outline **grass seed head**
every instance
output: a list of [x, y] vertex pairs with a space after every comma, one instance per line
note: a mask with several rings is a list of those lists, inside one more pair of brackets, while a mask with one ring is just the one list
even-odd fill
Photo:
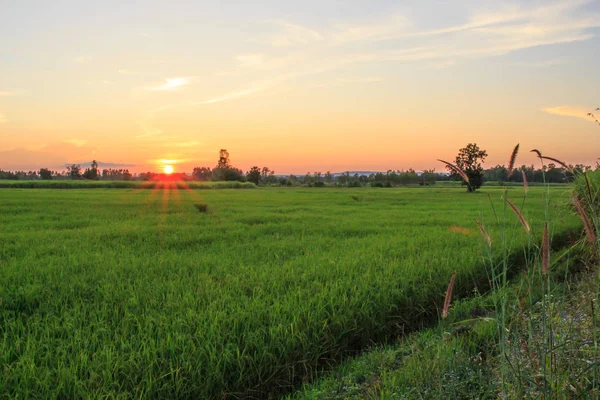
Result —
[[594, 228], [583, 206], [579, 200], [575, 195], [573, 201], [576, 207], [577, 211], [581, 218], [585, 228], [587, 241], [591, 244], [595, 244], [597, 239], [595, 233]]
[[490, 235], [488, 233], [483, 226], [478, 220], [475, 220], [476, 223], [479, 228], [481, 233], [485, 240], [489, 248], [491, 248], [491, 244], [492, 244]]
[[506, 199], [507, 204], [510, 206], [513, 211], [517, 216], [518, 217], [521, 224], [527, 233], [530, 233], [530, 227], [526, 219], [522, 213], [510, 200]]
[[517, 144], [514, 149], [511, 155], [509, 162], [508, 169], [507, 173], [509, 178], [510, 178], [514, 169], [514, 167], [516, 159], [519, 149], [520, 144]]
[[468, 175], [461, 169], [455, 165], [446, 161], [439, 159], [437, 160], [445, 164], [449, 167], [455, 172], [469, 185], [470, 185], [470, 183]]
[[444, 319], [448, 317], [450, 305], [452, 299], [452, 295], [455, 282], [456, 274], [455, 272], [452, 276], [447, 289], [444, 302], [442, 313], [442, 318]]

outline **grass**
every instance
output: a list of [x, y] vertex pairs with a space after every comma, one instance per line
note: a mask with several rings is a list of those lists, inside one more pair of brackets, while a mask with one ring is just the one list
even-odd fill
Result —
[[[492, 233], [491, 241], [499, 241], [488, 195], [498, 209], [501, 189], [487, 188], [476, 194], [466, 194], [462, 188], [432, 188], [416, 189], [285, 189], [197, 191], [189, 190], [0, 190], [0, 319], [0, 364], [0, 384], [6, 397], [66, 397], [269, 398], [292, 389], [355, 352], [422, 327], [436, 318], [450, 277], [456, 272], [454, 298], [469, 295], [475, 286], [486, 287], [487, 277], [481, 261], [481, 240], [473, 216], [477, 216]], [[524, 207], [520, 206], [521, 190], [509, 187], [508, 192], [530, 222], [533, 240], [541, 240], [545, 210], [544, 190], [531, 187]], [[550, 227], [554, 233], [565, 233], [580, 226], [564, 205], [569, 194], [564, 188], [552, 188]], [[525, 238], [516, 216], [508, 221], [505, 242], [512, 257], [519, 257]], [[210, 213], [198, 212], [194, 204], [206, 205]]]
[[[429, 399], [452, 398], [489, 399], [500, 398], [504, 387], [508, 388], [502, 398], [547, 398], [595, 399], [600, 395], [594, 371], [600, 361], [600, 350], [595, 346], [597, 333], [600, 329], [600, 311], [592, 306], [599, 301], [597, 276], [586, 273], [561, 284], [559, 274], [555, 274], [556, 282], [550, 295], [546, 294], [544, 288], [539, 287], [532, 293], [526, 293], [528, 275], [524, 273], [504, 291], [513, 304], [519, 304], [519, 298], [531, 296], [536, 300], [530, 307], [510, 309], [510, 331], [507, 339], [508, 346], [504, 354], [499, 352], [497, 333], [498, 318], [495, 312], [493, 294], [478, 295], [455, 304], [448, 319], [436, 327], [417, 332], [386, 346], [377, 346], [346, 362], [318, 381], [307, 385], [288, 399], [322, 399], [337, 400], [394, 398], [403, 399]], [[501, 365], [508, 360], [514, 369], [513, 373], [504, 376]], [[541, 357], [551, 337], [555, 350], [546, 357]], [[548, 329], [548, 319], [552, 320], [551, 336], [540, 334]], [[549, 374], [545, 368], [554, 370], [553, 379], [546, 381]], [[550, 394], [543, 391], [546, 384], [551, 386]]]

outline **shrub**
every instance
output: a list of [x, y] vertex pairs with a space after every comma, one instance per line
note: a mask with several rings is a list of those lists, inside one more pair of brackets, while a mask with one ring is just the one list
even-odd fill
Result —
[[208, 205], [206, 204], [201, 203], [197, 203], [193, 205], [195, 206], [195, 207], [199, 212], [204, 213], [208, 212]]

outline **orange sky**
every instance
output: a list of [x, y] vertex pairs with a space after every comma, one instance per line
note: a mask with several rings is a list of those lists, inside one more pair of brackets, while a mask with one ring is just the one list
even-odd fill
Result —
[[598, 95], [600, 56], [591, 50], [598, 48], [599, 1], [495, 2], [456, 1], [451, 4], [435, 4], [435, 16], [427, 2], [355, 1], [344, 3], [312, 0], [297, 6], [273, 1], [214, 4], [150, 1], [142, 6], [110, 1], [92, 5], [70, 0], [57, 5], [26, 0], [4, 8], [0, 18], [0, 169], [59, 169], [66, 164], [96, 160], [137, 171], [162, 170], [163, 160], [173, 160], [176, 171], [190, 171], [195, 166], [215, 166], [220, 148], [228, 149], [234, 165], [247, 171], [252, 165], [268, 166], [278, 173], [435, 168], [444, 170], [437, 158], [452, 160], [460, 147], [474, 141], [489, 152], [488, 166], [505, 162], [516, 142], [522, 145], [518, 164], [536, 162], [528, 150], [538, 147], [543, 153], [573, 163], [595, 164], [600, 152], [600, 127], [586, 114], [600, 106]]

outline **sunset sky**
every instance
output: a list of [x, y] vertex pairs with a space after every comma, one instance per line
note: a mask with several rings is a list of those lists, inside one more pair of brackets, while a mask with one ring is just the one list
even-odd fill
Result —
[[21, 1], [4, 1], [0, 7], [0, 169], [62, 169], [66, 163], [86, 163], [93, 159], [138, 171], [157, 170], [169, 159], [177, 172], [189, 171], [195, 166], [215, 166], [220, 148], [228, 149], [233, 165], [246, 170], [253, 165], [268, 166], [280, 174], [325, 171], [443, 168], [436, 158], [453, 159], [459, 148], [473, 141], [489, 152], [488, 166], [505, 163], [516, 142], [523, 148], [518, 164], [536, 162], [528, 150], [536, 147], [546, 154], [573, 163], [593, 164], [600, 155], [600, 128], [587, 114], [600, 106], [600, 1], [383, 1], [379, 0], [229, 1]]

